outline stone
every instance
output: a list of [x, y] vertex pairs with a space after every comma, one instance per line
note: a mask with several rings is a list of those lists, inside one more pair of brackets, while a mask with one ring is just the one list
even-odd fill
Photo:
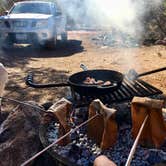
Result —
[[[39, 151], [41, 145], [40, 140], [38, 135], [39, 131], [39, 127], [41, 119], [40, 110], [36, 108], [28, 107], [30, 106], [20, 105], [15, 111], [11, 111], [9, 115], [5, 121], [1, 124], [0, 129], [0, 156], [1, 166], [19, 166], [28, 159], [34, 155]], [[33, 161], [32, 163], [28, 165], [32, 165]], [[35, 104], [36, 105], [34, 102], [33, 105]]]

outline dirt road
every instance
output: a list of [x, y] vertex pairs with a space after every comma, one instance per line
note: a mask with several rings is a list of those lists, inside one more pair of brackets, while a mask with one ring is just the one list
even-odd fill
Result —
[[[93, 37], [98, 32], [76, 31], [70, 31], [69, 34], [69, 40], [67, 44], [63, 46], [60, 42], [57, 48], [53, 50], [36, 50], [31, 47], [17, 47], [11, 50], [7, 51], [0, 50], [0, 61], [6, 66], [9, 73], [9, 81], [6, 88], [5, 95], [7, 97], [13, 98], [21, 100], [31, 100], [35, 101], [39, 103], [43, 103], [47, 101], [54, 101], [58, 98], [64, 97], [70, 93], [69, 88], [63, 88], [37, 89], [30, 88], [25, 85], [24, 80], [28, 72], [35, 72], [35, 81], [40, 82], [60, 82], [66, 80], [69, 75], [76, 72], [81, 71], [79, 66], [81, 62], [87, 65], [89, 69], [102, 69], [100, 68], [117, 70], [125, 74], [129, 69], [133, 68], [139, 73], [166, 66], [166, 47], [162, 46], [151, 46], [147, 47], [143, 46], [138, 48], [116, 48], [100, 47], [93, 44], [91, 40], [92, 35]], [[152, 84], [166, 93], [166, 71], [162, 72], [151, 75], [144, 77], [144, 81], [145, 80]], [[5, 107], [7, 105], [4, 101]]]

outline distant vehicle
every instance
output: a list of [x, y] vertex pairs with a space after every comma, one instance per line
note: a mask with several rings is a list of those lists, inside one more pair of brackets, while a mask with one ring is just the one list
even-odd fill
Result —
[[0, 27], [1, 39], [4, 41], [3, 44], [4, 47], [10, 47], [15, 43], [26, 43], [35, 44], [46, 47], [54, 47], [56, 44], [58, 34], [59, 35], [61, 35], [61, 39], [66, 42], [67, 38], [66, 23], [66, 18], [57, 4], [53, 2], [35, 1], [21, 1], [23, 2], [18, 2], [14, 4], [14, 5], [6, 15], [0, 17]]

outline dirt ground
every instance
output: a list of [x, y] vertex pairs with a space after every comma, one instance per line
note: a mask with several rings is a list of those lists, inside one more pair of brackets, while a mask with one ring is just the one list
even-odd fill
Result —
[[[22, 100], [20, 101], [32, 100], [40, 104], [50, 101], [54, 102], [58, 99], [70, 95], [70, 89], [64, 87], [60, 88], [38, 89], [34, 89], [25, 85], [25, 78], [28, 72], [34, 72], [35, 77], [35, 81], [39, 83], [50, 82], [64, 82], [71, 74], [82, 70], [79, 68], [81, 62], [87, 65], [89, 69], [110, 69], [119, 71], [126, 74], [128, 70], [133, 68], [139, 73], [162, 67], [166, 67], [166, 47], [158, 45], [146, 47], [144, 46], [137, 48], [118, 48], [100, 47], [93, 44], [91, 40], [92, 35], [93, 37], [98, 32], [78, 31], [68, 31], [69, 37], [69, 42], [65, 45], [59, 43], [57, 47], [53, 50], [41, 50], [35, 49], [31, 47], [17, 47], [11, 50], [7, 51], [0, 50], [0, 61], [4, 64], [7, 69], [9, 73], [9, 80], [5, 92], [4, 96], [15, 99]], [[166, 71], [165, 71], [143, 77], [141, 78], [163, 91], [163, 93], [166, 93]], [[6, 110], [12, 102], [4, 101], [3, 104]]]

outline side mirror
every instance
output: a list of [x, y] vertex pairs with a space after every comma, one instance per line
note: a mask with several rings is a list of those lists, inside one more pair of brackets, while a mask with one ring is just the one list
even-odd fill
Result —
[[4, 15], [8, 15], [9, 11], [7, 9], [5, 12], [4, 10]]

